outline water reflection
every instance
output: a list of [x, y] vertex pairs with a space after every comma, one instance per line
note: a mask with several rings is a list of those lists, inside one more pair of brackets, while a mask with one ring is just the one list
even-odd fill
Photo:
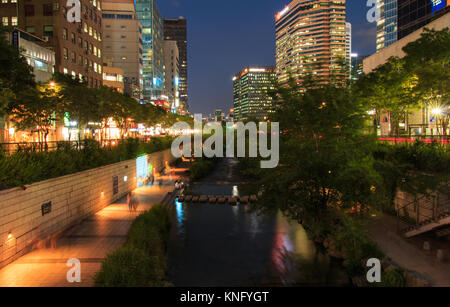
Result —
[[179, 233], [183, 233], [184, 231], [183, 222], [184, 224], [184, 214], [183, 203], [178, 200], [178, 199], [179, 198], [175, 199], [175, 205], [177, 220], [178, 223], [177, 228], [179, 231]]
[[[308, 237], [302, 226], [295, 221], [289, 221], [280, 213], [272, 215], [259, 215], [254, 212], [247, 212], [245, 205], [232, 206], [225, 204], [182, 204], [176, 200], [174, 214], [175, 222], [171, 230], [168, 255], [169, 269], [169, 280], [176, 286], [263, 286], [286, 285], [328, 285], [330, 273], [333, 269], [327, 256], [318, 251], [312, 241]], [[239, 195], [239, 186], [211, 184], [206, 179], [204, 184], [195, 184], [191, 186], [192, 190], [203, 195]]]

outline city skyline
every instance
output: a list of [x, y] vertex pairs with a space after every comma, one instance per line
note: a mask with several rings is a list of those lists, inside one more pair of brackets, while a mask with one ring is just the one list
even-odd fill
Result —
[[[156, 2], [164, 18], [175, 18], [182, 16], [186, 18], [188, 23], [189, 99], [190, 113], [211, 113], [216, 109], [229, 109], [233, 103], [233, 86], [232, 77], [236, 72], [249, 65], [275, 66], [275, 20], [274, 15], [292, 1], [288, 0], [278, 1], [272, 0], [256, 1], [252, 0], [244, 1], [210, 2], [199, 0], [196, 6], [189, 6], [187, 1], [177, 0], [165, 1], [157, 0]], [[367, 55], [376, 52], [376, 23], [370, 24], [366, 19], [368, 8], [364, 1], [347, 1], [347, 21], [352, 23], [352, 52]], [[235, 18], [229, 19], [230, 14]]]

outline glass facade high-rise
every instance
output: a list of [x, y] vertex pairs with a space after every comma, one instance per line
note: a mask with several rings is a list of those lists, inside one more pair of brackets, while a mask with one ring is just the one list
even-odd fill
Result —
[[177, 42], [179, 52], [180, 62], [180, 78], [179, 85], [181, 109], [187, 114], [189, 108], [188, 99], [188, 69], [187, 46], [187, 20], [182, 17], [178, 18], [164, 19], [164, 36], [165, 40], [173, 40]]
[[275, 69], [274, 67], [256, 67], [252, 66], [244, 69], [233, 77], [233, 91], [234, 113], [235, 121], [242, 121], [251, 118], [255, 118], [259, 120], [267, 120], [269, 115], [272, 110], [272, 99], [269, 94], [269, 90], [273, 89], [272, 80], [276, 78]]
[[154, 0], [135, 0], [135, 9], [142, 26], [143, 56], [143, 97], [144, 103], [149, 103], [161, 99], [161, 97], [164, 93], [164, 67], [163, 44], [163, 20]]
[[397, 41], [397, 0], [378, 0], [377, 4], [379, 8], [380, 12], [380, 19], [377, 23], [377, 31], [376, 46], [377, 50], [384, 48], [392, 44]]
[[450, 12], [450, 0], [398, 0], [398, 40], [421, 28], [436, 19]]
[[[294, 0], [275, 16], [276, 30], [276, 65], [278, 82], [286, 83], [291, 74], [299, 83], [306, 74], [313, 74], [322, 79], [327, 79], [331, 74], [342, 68], [342, 64], [345, 60], [346, 54], [346, 9], [345, 0]], [[343, 79], [347, 75], [342, 71]]]

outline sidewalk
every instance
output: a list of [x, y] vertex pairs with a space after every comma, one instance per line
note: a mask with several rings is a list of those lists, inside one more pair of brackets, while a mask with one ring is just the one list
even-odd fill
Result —
[[[108, 253], [120, 247], [125, 243], [130, 226], [137, 215], [151, 208], [153, 204], [161, 201], [167, 193], [173, 190], [173, 185], [142, 187], [135, 190], [139, 203], [138, 212], [129, 212], [125, 197], [117, 202], [106, 207], [70, 230], [64, 236], [57, 240], [55, 247], [35, 250], [27, 254], [0, 270], [0, 287], [52, 287], [93, 286], [92, 278], [100, 268], [102, 261]], [[81, 283], [69, 283], [66, 279], [66, 274], [70, 268], [65, 264], [69, 258], [78, 258], [81, 263]]]
[[371, 222], [367, 225], [371, 237], [377, 244], [384, 254], [390, 258], [402, 268], [420, 273], [428, 279], [433, 284], [431, 285], [440, 287], [445, 286], [450, 286], [450, 262], [440, 262], [434, 257], [426, 253], [415, 245], [411, 243], [411, 240], [401, 237], [397, 232], [396, 218], [385, 214], [381, 217]]

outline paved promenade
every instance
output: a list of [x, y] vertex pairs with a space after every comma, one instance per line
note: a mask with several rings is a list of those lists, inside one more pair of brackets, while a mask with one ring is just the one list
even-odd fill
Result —
[[[93, 286], [92, 277], [99, 271], [102, 261], [108, 253], [120, 247], [125, 243], [128, 231], [136, 216], [149, 209], [156, 203], [160, 202], [168, 192], [173, 190], [173, 185], [142, 187], [135, 190], [139, 203], [137, 212], [130, 212], [126, 203], [126, 197], [106, 207], [67, 232], [59, 239], [55, 243], [53, 247], [38, 249], [27, 254], [0, 270], [0, 287], [10, 286], [15, 287], [54, 287]], [[69, 283], [65, 277], [70, 268], [65, 264], [69, 258], [78, 258], [81, 263], [81, 283]]]
[[396, 263], [402, 267], [419, 273], [426, 277], [432, 284], [432, 286], [442, 287], [446, 287], [450, 286], [450, 262], [440, 262], [432, 255], [420, 249], [409, 240], [402, 237], [396, 232], [396, 218], [388, 215], [383, 215], [380, 219], [373, 221], [367, 225], [369, 231], [372, 239], [376, 242], [381, 250]]

